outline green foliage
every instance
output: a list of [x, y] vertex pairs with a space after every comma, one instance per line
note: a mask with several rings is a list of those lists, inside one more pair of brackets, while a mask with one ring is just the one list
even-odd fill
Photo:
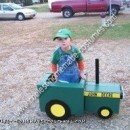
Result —
[[48, 0], [44, 0], [44, 2], [48, 2]]
[[24, 0], [24, 4], [25, 6], [32, 5], [32, 0]]
[[41, 4], [38, 6], [32, 6], [28, 8], [34, 9], [36, 12], [49, 12], [48, 4]]
[[[32, 5], [32, 0], [23, 0], [23, 2], [25, 6]], [[20, 0], [10, 0], [10, 3], [11, 2], [18, 3], [20, 3]], [[9, 1], [5, 0], [0, 0], [0, 4], [1, 3], [9, 2]]]
[[0, 0], [0, 3], [2, 3], [6, 2], [6, 0]]

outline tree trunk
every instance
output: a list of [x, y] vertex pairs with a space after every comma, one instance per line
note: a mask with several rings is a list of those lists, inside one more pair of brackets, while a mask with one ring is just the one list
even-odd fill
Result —
[[40, 3], [43, 3], [44, 1], [45, 0], [40, 0]]

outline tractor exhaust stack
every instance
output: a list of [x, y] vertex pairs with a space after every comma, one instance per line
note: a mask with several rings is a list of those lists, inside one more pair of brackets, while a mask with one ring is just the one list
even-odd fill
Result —
[[95, 74], [96, 84], [99, 84], [99, 59], [95, 59]]

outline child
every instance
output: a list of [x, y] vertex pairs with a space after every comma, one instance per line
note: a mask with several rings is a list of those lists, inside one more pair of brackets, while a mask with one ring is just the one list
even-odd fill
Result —
[[[52, 72], [57, 80], [60, 81], [65, 81], [70, 83], [76, 83], [80, 81], [80, 77], [81, 78], [85, 79], [84, 70], [84, 65], [83, 58], [80, 51], [76, 48], [77, 47], [72, 46], [71, 39], [72, 34], [70, 30], [65, 28], [64, 29], [60, 29], [57, 33], [53, 40], [57, 40], [57, 43], [58, 41], [60, 47], [53, 53], [53, 55], [51, 63], [51, 68]], [[72, 59], [72, 56], [73, 58], [73, 59], [72, 63], [68, 65], [67, 62], [70, 60], [68, 59]], [[76, 54], [76, 57], [74, 57], [73, 56], [73, 54]], [[61, 70], [63, 71], [60, 71]]]

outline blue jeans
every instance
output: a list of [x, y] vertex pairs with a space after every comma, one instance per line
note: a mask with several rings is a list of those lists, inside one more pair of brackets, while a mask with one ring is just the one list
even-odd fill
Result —
[[[79, 70], [77, 64], [76, 60], [77, 59], [73, 60], [73, 62], [63, 70], [64, 71], [60, 73], [58, 77], [58, 80], [66, 81], [70, 83], [78, 83], [80, 80]], [[65, 62], [66, 64], [67, 62], [67, 60], [72, 56], [69, 54], [67, 54], [61, 57], [58, 65], [60, 65], [58, 66], [62, 68]]]

